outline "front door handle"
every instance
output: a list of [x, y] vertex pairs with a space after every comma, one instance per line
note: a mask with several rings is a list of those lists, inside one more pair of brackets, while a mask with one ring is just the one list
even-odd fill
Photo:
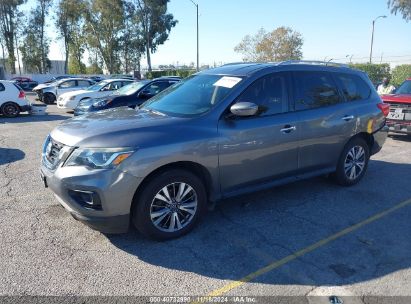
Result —
[[347, 121], [347, 122], [353, 120], [354, 118], [354, 116], [352, 115], [349, 116], [347, 115], [343, 117], [342, 116], [342, 120]]
[[289, 133], [296, 130], [297, 129], [296, 126], [287, 125], [285, 126], [284, 127], [284, 128], [280, 130], [283, 133]]

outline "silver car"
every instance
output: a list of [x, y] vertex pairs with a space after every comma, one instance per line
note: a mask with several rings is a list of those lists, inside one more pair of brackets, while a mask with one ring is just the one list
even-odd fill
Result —
[[370, 156], [381, 149], [387, 135], [385, 122], [389, 109], [380, 99], [368, 77], [362, 72], [334, 64], [290, 61], [281, 63], [259, 64], [233, 64], [199, 73], [176, 84], [145, 103], [138, 109], [121, 108], [97, 112], [66, 121], [53, 130], [44, 145], [41, 170], [43, 181], [55, 194], [60, 203], [77, 219], [96, 229], [106, 233], [125, 233], [132, 222], [143, 235], [158, 239], [168, 239], [178, 237], [190, 231], [199, 220], [207, 207], [225, 198], [319, 175], [331, 174], [340, 185], [349, 186], [358, 183], [365, 174]]

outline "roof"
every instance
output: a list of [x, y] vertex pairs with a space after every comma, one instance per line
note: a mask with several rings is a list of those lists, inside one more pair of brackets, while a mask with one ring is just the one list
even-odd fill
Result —
[[315, 70], [320, 69], [324, 70], [337, 69], [343, 69], [353, 71], [353, 69], [349, 68], [347, 65], [333, 62], [311, 61], [295, 60], [288, 61], [278, 62], [256, 63], [230, 63], [217, 68], [208, 70], [202, 73], [208, 74], [223, 75], [244, 76], [248, 76], [264, 69], [273, 69], [283, 67], [287, 67], [291, 70]]

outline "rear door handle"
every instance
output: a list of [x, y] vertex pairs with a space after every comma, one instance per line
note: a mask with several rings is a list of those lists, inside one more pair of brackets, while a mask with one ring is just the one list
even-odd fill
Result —
[[342, 116], [342, 120], [347, 121], [347, 122], [353, 120], [355, 117], [352, 115], [349, 116], [347, 115], [343, 117]]
[[284, 128], [280, 130], [283, 133], [289, 133], [296, 130], [297, 129], [296, 126], [287, 125], [285, 126], [284, 127]]

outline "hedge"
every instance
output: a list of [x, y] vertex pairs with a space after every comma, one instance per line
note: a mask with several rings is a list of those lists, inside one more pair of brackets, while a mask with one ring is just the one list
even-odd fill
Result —
[[392, 72], [392, 84], [397, 87], [402, 84], [402, 82], [406, 79], [411, 77], [411, 64], [402, 64], [404, 65], [399, 65], [394, 68]]
[[165, 76], [179, 76], [183, 78], [185, 78], [192, 75], [192, 74], [196, 73], [196, 70], [165, 70], [163, 71], [155, 71], [149, 72], [146, 74], [146, 78], [149, 79], [157, 78]]
[[381, 64], [359, 63], [354, 63], [356, 64], [350, 64], [350, 67], [366, 72], [373, 83], [379, 83], [384, 77], [391, 78], [390, 67], [391, 66], [387, 63]]

